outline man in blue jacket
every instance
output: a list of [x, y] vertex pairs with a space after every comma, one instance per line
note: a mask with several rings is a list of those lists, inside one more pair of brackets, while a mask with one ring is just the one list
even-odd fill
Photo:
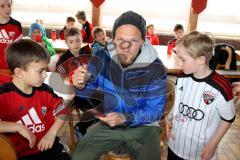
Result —
[[104, 94], [103, 103], [105, 117], [97, 116], [100, 120], [99, 122], [88, 130], [86, 135], [81, 139], [73, 156], [73, 160], [98, 160], [101, 155], [109, 151], [119, 145], [124, 144], [127, 148], [133, 158], [137, 160], [160, 160], [160, 142], [159, 137], [160, 131], [159, 120], [163, 114], [166, 95], [166, 72], [162, 63], [159, 59], [155, 50], [149, 41], [145, 40], [146, 26], [146, 22], [142, 16], [132, 11], [129, 11], [122, 14], [115, 22], [113, 28], [113, 43], [107, 45], [107, 48], [99, 51], [92, 59], [87, 68], [83, 66], [77, 69], [73, 76], [73, 83], [76, 88], [75, 92], [77, 96], [86, 97], [94, 97], [94, 93], [98, 91]]

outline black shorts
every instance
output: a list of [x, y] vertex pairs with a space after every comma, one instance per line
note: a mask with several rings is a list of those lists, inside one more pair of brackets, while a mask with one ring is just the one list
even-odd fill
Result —
[[58, 136], [55, 140], [55, 141], [51, 149], [41, 152], [37, 154], [32, 155], [25, 157], [20, 157], [19, 160], [71, 160], [70, 156], [68, 155], [69, 154], [63, 151], [64, 148], [62, 144], [60, 142], [59, 144], [59, 140]]

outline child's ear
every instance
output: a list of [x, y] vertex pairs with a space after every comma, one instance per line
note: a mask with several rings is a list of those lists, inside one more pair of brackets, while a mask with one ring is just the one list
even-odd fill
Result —
[[196, 60], [198, 64], [206, 64], [206, 57], [205, 56], [201, 56], [196, 59]]
[[15, 68], [14, 71], [14, 75], [19, 78], [23, 78], [24, 76], [24, 74], [23, 69], [19, 68]]

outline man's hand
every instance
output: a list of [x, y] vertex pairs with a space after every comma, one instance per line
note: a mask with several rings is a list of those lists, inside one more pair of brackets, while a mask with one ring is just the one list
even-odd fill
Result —
[[19, 124], [18, 130], [17, 130], [20, 135], [21, 135], [29, 141], [29, 146], [30, 148], [34, 148], [36, 141], [36, 136], [25, 126], [21, 124]]
[[207, 143], [204, 148], [201, 155], [201, 160], [210, 160], [213, 156], [217, 147], [217, 145], [211, 143]]
[[87, 68], [87, 65], [85, 65], [78, 67], [74, 72], [73, 77], [72, 75], [73, 85], [80, 89], [82, 89], [85, 85], [87, 81], [88, 81], [91, 76], [92, 75], [88, 72]]
[[37, 146], [40, 151], [45, 151], [52, 148], [54, 142], [56, 137], [56, 133], [48, 132], [41, 138], [41, 139], [38, 144]]
[[122, 113], [112, 112], [110, 113], [109, 113], [104, 117], [96, 117], [98, 118], [102, 121], [106, 123], [111, 127], [113, 127], [118, 126], [123, 124], [126, 120], [123, 115]]

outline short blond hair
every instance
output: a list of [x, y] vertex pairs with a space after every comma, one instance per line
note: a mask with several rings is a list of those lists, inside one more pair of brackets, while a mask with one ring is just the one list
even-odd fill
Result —
[[182, 38], [177, 41], [177, 45], [181, 45], [186, 49], [188, 54], [195, 59], [196, 58], [201, 57], [199, 56], [203, 56], [207, 59], [206, 60], [207, 65], [211, 59], [213, 55], [213, 51], [215, 43], [214, 44], [214, 39], [209, 36], [206, 34], [201, 33], [197, 31], [193, 31], [188, 34], [184, 35]]

